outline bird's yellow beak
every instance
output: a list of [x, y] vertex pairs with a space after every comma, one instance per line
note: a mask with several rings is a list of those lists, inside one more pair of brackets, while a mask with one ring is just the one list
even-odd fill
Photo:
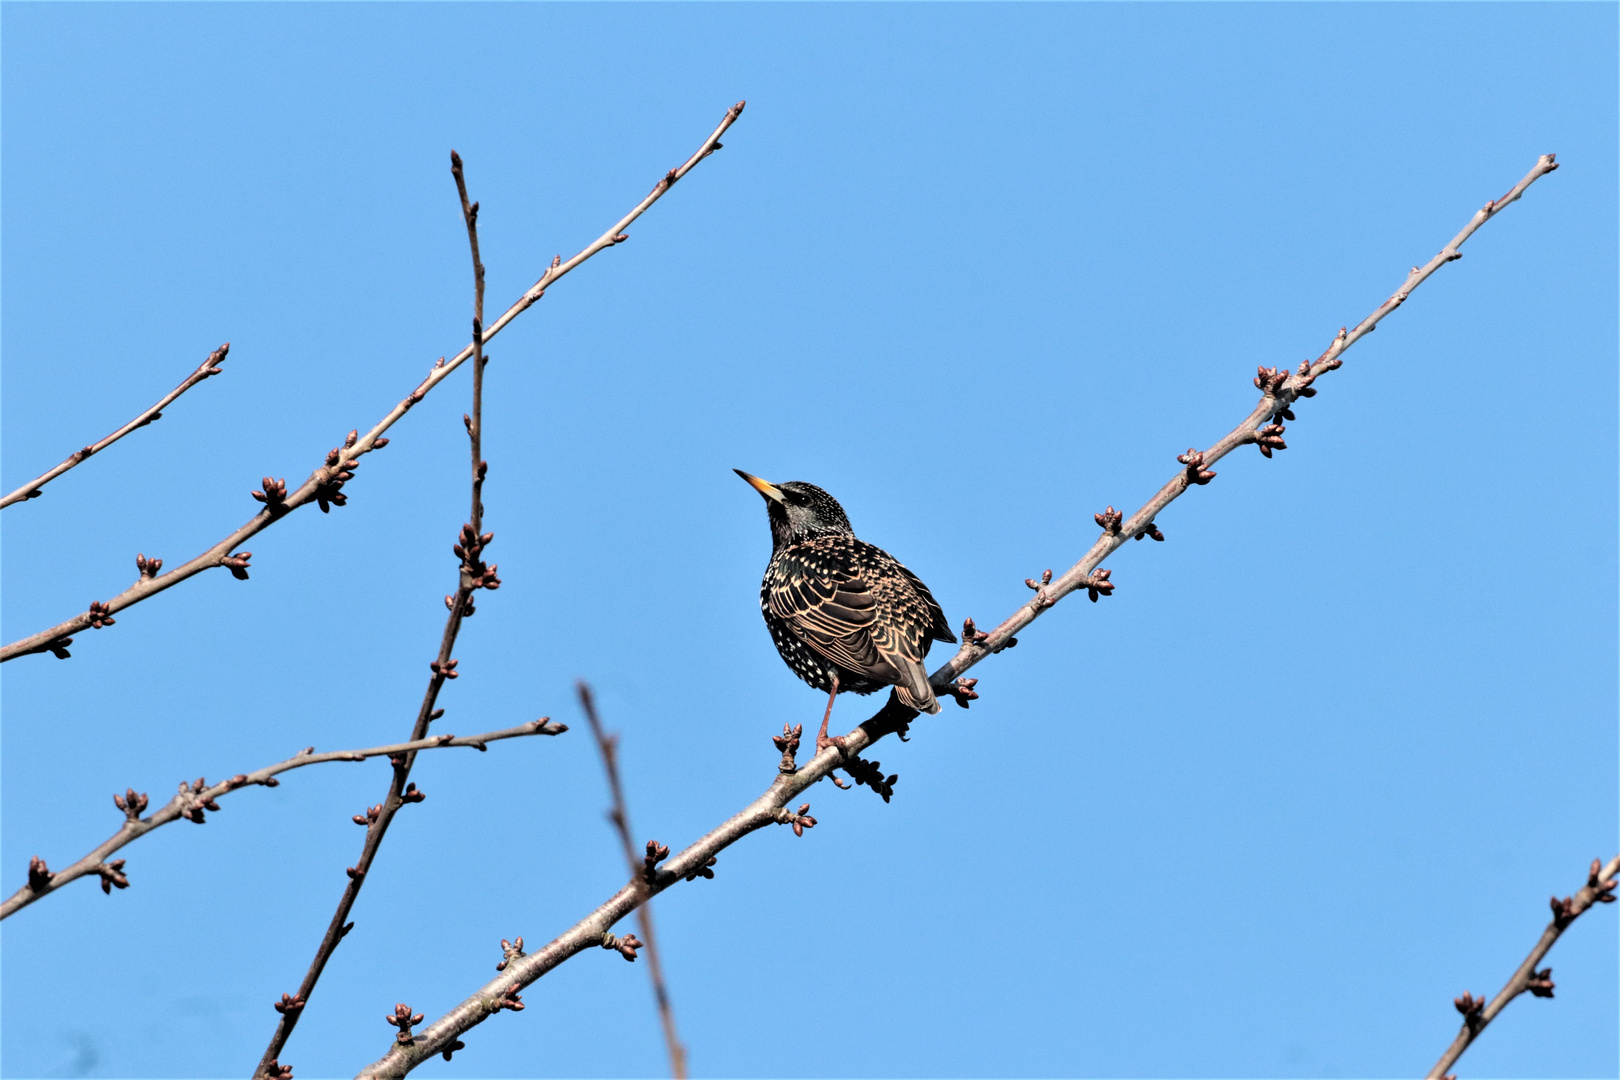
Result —
[[747, 473], [739, 469], [733, 469], [738, 475], [765, 497], [778, 503], [785, 503], [785, 496], [779, 488], [760, 478]]

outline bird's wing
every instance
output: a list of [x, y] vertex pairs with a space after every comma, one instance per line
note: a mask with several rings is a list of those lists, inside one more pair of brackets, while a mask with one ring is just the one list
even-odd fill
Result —
[[794, 545], [776, 554], [765, 582], [765, 601], [771, 613], [788, 625], [792, 632], [823, 657], [847, 669], [892, 684], [898, 674], [884, 656], [873, 630], [882, 625], [878, 598], [860, 569], [847, 538], [827, 538]]
[[928, 639], [956, 644], [957, 640], [947, 621], [942, 609], [927, 587], [917, 576], [897, 561], [895, 564], [910, 582], [927, 606], [932, 617], [928, 629]]

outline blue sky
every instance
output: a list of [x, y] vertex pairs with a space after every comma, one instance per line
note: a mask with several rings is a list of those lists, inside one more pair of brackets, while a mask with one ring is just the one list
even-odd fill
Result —
[[[672, 995], [699, 1076], [1402, 1076], [1426, 1070], [1456, 1031], [1455, 994], [1497, 991], [1592, 857], [1616, 852], [1616, 9], [1611, 5], [7, 5], [2, 10], [3, 487], [8, 490], [131, 417], [228, 339], [226, 373], [3, 519], [4, 638], [25, 636], [127, 586], [137, 550], [178, 564], [248, 518], [262, 474], [301, 480], [351, 427], [368, 428], [467, 335], [469, 267], [446, 154], [466, 157], [495, 310], [618, 218], [746, 97], [725, 149], [492, 344], [486, 410], [490, 552], [505, 583], [466, 628], [440, 729], [470, 734], [548, 715], [579, 726], [568, 736], [423, 757], [414, 776], [430, 796], [397, 820], [340, 948], [284, 1056], [302, 1078], [351, 1074], [385, 1050], [395, 1001], [437, 1016], [491, 976], [502, 936], [548, 941], [620, 884], [602, 777], [570, 689], [589, 677], [621, 750], [637, 833], [681, 846], [753, 798], [774, 775], [773, 730], [818, 719], [822, 702], [777, 660], [755, 606], [770, 542], [760, 501], [730, 470], [818, 483], [934, 589], [951, 621], [998, 622], [1028, 597], [1021, 579], [1080, 557], [1106, 504], [1130, 510], [1252, 408], [1254, 368], [1312, 358], [1549, 151], [1564, 165], [1483, 230], [1306, 401], [1275, 460], [1240, 451], [1158, 520], [1169, 540], [1122, 549], [1106, 602], [1066, 602], [979, 671], [982, 702], [946, 711], [872, 754], [901, 777], [894, 801], [817, 786], [814, 832], [756, 834], [658, 903]], [[108, 793], [251, 770], [296, 751], [390, 743], [409, 730], [456, 572], [449, 548], [465, 512], [462, 372], [400, 423], [330, 516], [303, 510], [254, 540], [251, 582], [211, 572], [80, 636], [70, 662], [32, 656], [4, 667], [0, 888], [17, 889], [33, 853], [65, 866], [118, 825]], [[362, 840], [349, 818], [382, 795], [385, 765], [308, 768], [126, 848], [132, 888], [109, 897], [80, 882], [4, 924], [0, 1069], [10, 1076], [246, 1076], [274, 1026], [270, 1003], [297, 985]], [[655, 1076], [665, 1068], [644, 971], [597, 951], [573, 959], [421, 1076]], [[1517, 1001], [1464, 1058], [1462, 1076], [1613, 1076], [1620, 1067], [1614, 909], [1585, 916], [1552, 953], [1557, 999]], [[847, 730], [877, 703], [851, 698], [835, 714]]]

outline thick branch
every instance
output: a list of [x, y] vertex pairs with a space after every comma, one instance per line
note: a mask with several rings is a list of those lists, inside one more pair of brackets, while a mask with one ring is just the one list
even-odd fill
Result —
[[1586, 885], [1572, 896], [1561, 900], [1555, 896], [1551, 900], [1553, 918], [1534, 947], [1496, 997], [1489, 1002], [1466, 993], [1453, 1002], [1464, 1018], [1462, 1027], [1454, 1041], [1426, 1076], [1426, 1080], [1440, 1080], [1479, 1035], [1512, 1000], [1528, 990], [1535, 996], [1552, 997], [1554, 986], [1549, 968], [1538, 971], [1537, 966], [1566, 929], [1583, 913], [1597, 903], [1606, 903], [1615, 901], [1616, 876], [1620, 873], [1620, 856], [1616, 856], [1605, 865], [1595, 859], [1591, 865]]
[[[290, 511], [318, 500], [316, 493], [363, 455], [386, 444], [384, 433], [476, 351], [471, 343], [448, 361], [441, 360], [421, 383], [368, 432], [338, 452], [333, 461], [317, 469], [300, 487], [289, 493], [203, 553], [166, 573], [142, 580], [105, 602], [103, 610], [109, 614], [121, 611], [206, 570], [225, 565], [239, 546]], [[740, 115], [744, 103], [737, 103], [693, 155], [678, 168], [670, 170], [643, 200], [608, 230], [567, 261], [555, 260], [538, 281], [492, 324], [484, 329], [481, 343], [487, 343], [509, 323], [540, 299], [551, 285], [597, 253], [627, 239], [624, 230], [703, 159], [721, 147], [720, 137]], [[82, 613], [36, 634], [0, 647], [0, 663], [31, 653], [51, 651], [96, 621], [90, 613]]]
[[129, 422], [98, 442], [86, 446], [71, 455], [57, 466], [0, 499], [0, 508], [38, 497], [43, 494], [44, 486], [126, 435], [161, 418], [163, 410], [195, 385], [222, 371], [218, 365], [225, 360], [230, 347], [228, 341], [211, 353], [205, 361], [173, 390], [154, 405]]
[[26, 885], [0, 904], [0, 920], [75, 880], [95, 874], [107, 878], [102, 872], [107, 856], [157, 828], [183, 818], [203, 823], [205, 810], [218, 810], [215, 800], [241, 788], [255, 786], [278, 787], [277, 774], [306, 766], [335, 761], [359, 761], [374, 757], [449, 747], [472, 747], [482, 751], [489, 742], [531, 735], [557, 735], [567, 730], [567, 726], [544, 718], [527, 724], [473, 736], [460, 737], [446, 734], [410, 742], [362, 749], [315, 753], [311, 747], [282, 762], [208, 786], [202, 781], [180, 784], [180, 790], [166, 805], [144, 819], [138, 816], [147, 799], [131, 790], [124, 796], [115, 796], [128, 818], [118, 832], [65, 870], [51, 873], [40, 886]]
[[[457, 1037], [501, 1010], [500, 1002], [580, 952], [602, 945], [612, 926], [650, 898], [682, 880], [692, 880], [712, 864], [718, 853], [748, 835], [770, 824], [794, 824], [800, 817], [787, 809], [787, 803], [836, 769], [851, 765], [861, 751], [887, 734], [904, 731], [917, 714], [891, 696], [884, 708], [844, 738], [842, 748], [832, 744], [801, 768], [795, 768], [785, 750], [781, 772], [767, 790], [743, 809], [656, 869], [649, 865], [644, 881], [633, 878], [590, 914], [538, 952], [511, 961], [500, 976], [415, 1035], [410, 1045], [396, 1044], [357, 1075], [365, 1080], [403, 1077], [429, 1057], [457, 1047]], [[988, 656], [1016, 643], [1013, 636], [1069, 593], [1085, 590], [1094, 600], [1114, 587], [1098, 568], [1104, 558], [1132, 536], [1155, 535], [1154, 516], [1190, 486], [1206, 484], [1214, 475], [1203, 467], [1250, 441], [1269, 449], [1259, 428], [1262, 422], [1286, 415], [1293, 401], [1316, 393], [1310, 385], [1318, 376], [1341, 365], [1340, 354], [1371, 330], [1439, 266], [1460, 257], [1458, 249], [1482, 224], [1520, 196], [1531, 183], [1557, 167], [1548, 154], [1505, 197], [1487, 204], [1427, 266], [1412, 269], [1401, 289], [1351, 331], [1343, 330], [1324, 354], [1292, 375], [1265, 371], [1256, 381], [1265, 393], [1257, 407], [1235, 430], [1202, 455], [1192, 450], [1181, 459], [1186, 467], [1126, 522], [1111, 511], [1097, 516], [1104, 533], [1081, 561], [1055, 581], [1048, 571], [1039, 584], [1030, 580], [1036, 596], [988, 634], [973, 631], [970, 620], [960, 652], [930, 677], [937, 690], [954, 695], [963, 704], [974, 695], [969, 686], [956, 684], [956, 678]]]
[[[608, 815], [618, 834], [632, 882], [645, 893], [647, 885], [642, 873], [643, 865], [636, 852], [617, 764], [618, 737], [606, 732], [599, 720], [590, 687], [581, 680], [577, 685], [582, 708], [589, 722], [603, 760], [614, 804]], [[637, 913], [649, 974], [660, 1016], [660, 1020], [675, 1080], [685, 1080], [687, 1073], [685, 1047], [680, 1042], [664, 977], [649, 900], [643, 895]], [[649, 852], [656, 852], [656, 843], [649, 845]]]

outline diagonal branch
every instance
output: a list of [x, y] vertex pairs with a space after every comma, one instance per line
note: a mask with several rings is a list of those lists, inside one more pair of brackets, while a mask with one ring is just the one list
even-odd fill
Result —
[[[645, 865], [636, 854], [627, 808], [617, 767], [617, 735], [606, 733], [597, 715], [592, 690], [583, 680], [576, 684], [582, 707], [589, 722], [603, 760], [614, 804], [607, 816], [618, 833], [633, 885], [645, 892], [647, 887], [642, 871]], [[686, 1051], [679, 1038], [663, 974], [650, 903], [644, 895], [637, 911], [638, 921], [643, 941], [638, 946], [646, 949], [648, 967], [671, 1065], [672, 1076], [677, 1080], [687, 1078]], [[655, 854], [659, 846], [651, 841], [647, 849], [649, 854]]]
[[[872, 717], [800, 768], [793, 762], [799, 734], [788, 729], [777, 743], [784, 752], [777, 779], [749, 805], [663, 864], [650, 852], [643, 879], [627, 882], [595, 910], [536, 953], [513, 959], [497, 978], [413, 1036], [411, 1045], [396, 1044], [357, 1075], [364, 1080], [403, 1077], [432, 1055], [461, 1048], [457, 1037], [501, 1010], [501, 1002], [578, 953], [607, 944], [612, 926], [651, 898], [680, 881], [712, 876], [717, 854], [744, 837], [771, 824], [791, 825], [798, 834], [815, 820], [804, 816], [809, 805], [789, 811], [788, 802], [839, 768], [887, 796], [895, 778], [883, 779], [877, 765], [859, 757], [860, 752], [888, 734], [904, 734], [917, 712], [899, 704], [892, 692], [888, 703]], [[1204, 467], [1245, 443], [1256, 443], [1267, 457], [1282, 448], [1280, 419], [1294, 419], [1289, 405], [1316, 392], [1311, 383], [1320, 375], [1341, 365], [1340, 355], [1410, 295], [1411, 291], [1443, 264], [1460, 257], [1458, 248], [1486, 221], [1521, 196], [1531, 183], [1557, 167], [1547, 154], [1514, 188], [1476, 213], [1467, 226], [1423, 268], [1413, 268], [1402, 288], [1351, 331], [1343, 330], [1317, 361], [1304, 363], [1296, 373], [1263, 368], [1255, 381], [1264, 396], [1244, 422], [1207, 452], [1190, 451], [1179, 459], [1185, 468], [1127, 521], [1111, 508], [1096, 517], [1104, 533], [1081, 561], [1055, 581], [1048, 570], [1039, 582], [1025, 579], [1036, 595], [990, 633], [978, 632], [968, 619], [960, 652], [930, 677], [938, 692], [952, 694], [963, 707], [974, 697], [973, 681], [956, 678], [986, 657], [1016, 644], [1015, 633], [1072, 592], [1085, 591], [1093, 601], [1114, 589], [1100, 563], [1129, 537], [1163, 539], [1153, 517], [1187, 488], [1207, 484], [1215, 475]]]
[[45, 485], [130, 433], [161, 418], [163, 410], [194, 386], [221, 371], [219, 366], [226, 358], [230, 346], [227, 342], [211, 353], [205, 361], [172, 391], [134, 419], [98, 442], [84, 447], [47, 472], [0, 498], [0, 508], [41, 496]]
[[1616, 856], [1605, 865], [1595, 859], [1591, 865], [1586, 884], [1571, 897], [1550, 899], [1553, 917], [1535, 946], [1496, 997], [1487, 1004], [1483, 997], [1476, 999], [1467, 991], [1453, 1002], [1464, 1018], [1462, 1027], [1454, 1041], [1426, 1076], [1426, 1080], [1440, 1080], [1448, 1076], [1447, 1071], [1479, 1035], [1514, 998], [1527, 991], [1538, 997], [1552, 997], [1554, 988], [1550, 967], [1539, 971], [1536, 967], [1567, 928], [1583, 913], [1596, 904], [1615, 902], [1616, 875], [1620, 873], [1620, 856]]
[[114, 801], [127, 817], [118, 832], [68, 868], [53, 873], [37, 858], [32, 861], [30, 882], [0, 904], [0, 920], [79, 878], [97, 874], [106, 892], [129, 885], [121, 872], [124, 860], [106, 863], [107, 856], [153, 830], [183, 818], [201, 824], [206, 821], [204, 811], [220, 809], [215, 800], [244, 787], [255, 786], [279, 787], [278, 774], [310, 765], [336, 761], [360, 761], [370, 758], [447, 747], [470, 747], [483, 751], [489, 742], [532, 735], [556, 735], [567, 731], [567, 726], [544, 718], [527, 724], [473, 736], [460, 737], [446, 734], [404, 743], [362, 749], [314, 753], [313, 746], [284, 761], [208, 786], [201, 777], [193, 783], [181, 782], [178, 792], [167, 804], [144, 819], [139, 816], [148, 804], [147, 796], [129, 789], [124, 796], [114, 795]]
[[[388, 443], [383, 434], [475, 352], [471, 343], [447, 361], [441, 359], [421, 383], [363, 436], [356, 431], [345, 445], [329, 454], [325, 463], [293, 492], [274, 492], [267, 477], [265, 509], [203, 553], [166, 573], [143, 579], [98, 606], [102, 615], [114, 614], [206, 570], [222, 566], [245, 578], [247, 553], [232, 555], [243, 543], [291, 511], [311, 503], [318, 503], [351, 473], [363, 455]], [[493, 323], [484, 329], [481, 344], [486, 343], [543, 296], [550, 286], [597, 253], [629, 238], [623, 231], [708, 155], [721, 148], [720, 138], [740, 115], [745, 103], [739, 102], [728, 111], [720, 124], [687, 161], [668, 172], [630, 212], [566, 262], [556, 258], [540, 279]], [[71, 635], [106, 623], [93, 612], [84, 612], [40, 632], [0, 647], [0, 663], [31, 653], [51, 652], [64, 657]]]

